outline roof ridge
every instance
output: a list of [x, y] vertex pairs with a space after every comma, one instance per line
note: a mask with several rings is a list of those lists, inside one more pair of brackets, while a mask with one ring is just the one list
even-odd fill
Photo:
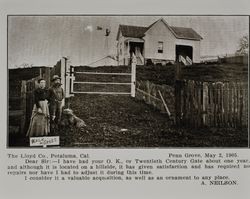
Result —
[[179, 28], [183, 28], [194, 29], [190, 27], [178, 26], [169, 26], [172, 27]]
[[147, 26], [143, 26], [131, 25], [119, 24], [119, 26], [126, 26], [135, 27], [148, 28]]

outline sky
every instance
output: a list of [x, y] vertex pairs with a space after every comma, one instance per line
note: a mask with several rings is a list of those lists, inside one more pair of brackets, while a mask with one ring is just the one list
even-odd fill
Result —
[[[87, 65], [100, 59], [108, 55], [112, 55], [116, 54], [116, 37], [119, 24], [142, 26], [148, 26], [160, 18], [164, 18], [170, 26], [175, 26], [188, 27], [192, 28], [203, 37], [201, 44], [201, 56], [214, 56], [234, 53], [238, 48], [240, 38], [245, 35], [248, 35], [249, 29], [249, 18], [246, 16], [8, 16], [8, 68], [21, 67], [25, 65], [44, 66], [53, 66], [61, 57], [65, 56], [69, 57], [72, 65]], [[105, 37], [105, 32], [106, 28], [111, 30], [110, 36]], [[97, 30], [97, 26], [103, 27], [103, 30]]]

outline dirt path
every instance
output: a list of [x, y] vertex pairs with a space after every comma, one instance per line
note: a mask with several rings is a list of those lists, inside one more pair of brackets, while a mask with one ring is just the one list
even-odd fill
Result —
[[61, 138], [61, 146], [70, 147], [140, 147], [214, 147], [247, 146], [247, 129], [243, 130], [227, 129], [201, 129], [197, 130], [187, 129], [176, 129], [168, 119], [166, 114], [161, 113], [148, 105], [140, 101], [137, 101], [129, 96], [89, 95], [77, 94], [72, 100], [71, 107], [76, 115], [86, 121], [87, 127], [83, 129], [61, 129], [59, 133]]

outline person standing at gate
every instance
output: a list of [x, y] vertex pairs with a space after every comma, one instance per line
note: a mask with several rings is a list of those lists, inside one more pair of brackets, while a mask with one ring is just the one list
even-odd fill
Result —
[[46, 85], [46, 81], [42, 78], [38, 80], [39, 87], [34, 91], [34, 104], [31, 117], [30, 123], [26, 136], [28, 137], [41, 136], [45, 136], [49, 134], [50, 132], [50, 118], [49, 114], [48, 101], [47, 102], [48, 96], [48, 91], [45, 87]]
[[52, 79], [52, 85], [49, 89], [49, 98], [48, 96], [49, 102], [49, 107], [51, 119], [51, 123], [52, 122], [55, 124], [59, 124], [61, 119], [62, 109], [62, 101], [65, 97], [64, 91], [62, 87], [61, 86], [61, 79], [58, 75], [54, 75]]

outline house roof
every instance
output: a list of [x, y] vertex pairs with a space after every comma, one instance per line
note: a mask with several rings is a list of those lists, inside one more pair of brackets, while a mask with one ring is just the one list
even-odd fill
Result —
[[118, 41], [119, 31], [121, 31], [122, 35], [126, 37], [142, 38], [147, 29], [147, 27], [136, 26], [124, 25], [119, 25], [119, 28], [117, 36], [117, 39]]
[[198, 40], [198, 41], [202, 39], [203, 39], [198, 33], [191, 28], [169, 26], [164, 19], [159, 19], [161, 20], [158, 20], [149, 26], [147, 27], [137, 26], [123, 25], [119, 25], [118, 33], [117, 35], [117, 39], [118, 41], [119, 33], [120, 31], [123, 36], [128, 37], [141, 38], [145, 36], [145, 32], [148, 30], [155, 24], [159, 21], [162, 20], [163, 22], [170, 30], [174, 35], [175, 37], [179, 39]]
[[174, 32], [175, 33], [177, 38], [182, 39], [200, 40], [203, 38], [195, 31], [191, 28], [179, 27], [170, 26], [170, 27]]

